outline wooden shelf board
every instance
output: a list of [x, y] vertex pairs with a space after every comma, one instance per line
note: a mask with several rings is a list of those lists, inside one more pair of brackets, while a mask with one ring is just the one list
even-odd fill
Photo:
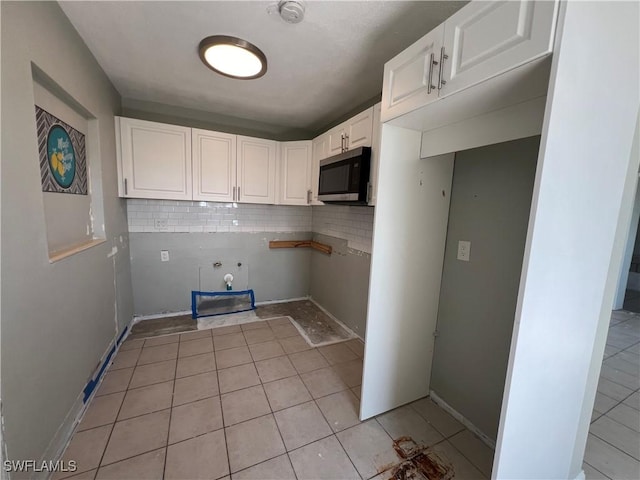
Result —
[[278, 248], [311, 248], [316, 250], [330, 255], [332, 252], [332, 246], [324, 244], [310, 240], [296, 241], [290, 240], [285, 241], [269, 241], [269, 248], [273, 249]]

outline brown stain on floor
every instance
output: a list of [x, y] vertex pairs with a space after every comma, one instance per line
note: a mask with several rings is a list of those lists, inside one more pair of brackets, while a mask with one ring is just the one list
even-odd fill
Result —
[[438, 454], [430, 448], [417, 444], [410, 436], [403, 436], [393, 440], [393, 447], [397, 454], [402, 460], [399, 464], [395, 465], [386, 466], [380, 471], [388, 471], [389, 476], [388, 480], [449, 480], [454, 478], [454, 470], [452, 464]]
[[[350, 340], [352, 336], [312, 302], [307, 300], [274, 304], [270, 304], [256, 307], [254, 311], [256, 315], [256, 321], [283, 316], [290, 316], [304, 329], [307, 335], [314, 344], [330, 341]], [[164, 335], [193, 331], [197, 330], [197, 321], [189, 315], [178, 315], [175, 316], [146, 320], [134, 324], [128, 338], [133, 339], [147, 338]]]
[[271, 318], [279, 316], [289, 316], [304, 330], [312, 345], [315, 346], [328, 342], [337, 342], [352, 339], [351, 335], [335, 321], [312, 302], [308, 300], [299, 300], [290, 302], [260, 306], [256, 308], [255, 313], [260, 318]]
[[168, 317], [141, 321], [133, 325], [128, 339], [137, 339], [192, 331], [197, 330], [197, 322], [191, 318], [191, 315], [180, 315], [178, 316]]

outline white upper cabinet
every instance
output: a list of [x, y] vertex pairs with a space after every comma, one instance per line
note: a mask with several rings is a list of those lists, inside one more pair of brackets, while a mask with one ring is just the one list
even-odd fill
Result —
[[238, 136], [237, 141], [237, 186], [238, 190], [236, 199], [244, 203], [252, 203], [275, 204], [276, 165], [276, 153], [277, 145], [276, 141], [248, 137]]
[[385, 64], [384, 73], [381, 116], [383, 123], [471, 86], [475, 85], [552, 52], [558, 5], [558, 1], [521, 1], [472, 1], [440, 25]]
[[351, 149], [363, 146], [371, 146], [373, 122], [373, 106], [333, 128], [326, 133], [327, 137], [327, 157], [339, 154]]
[[279, 169], [280, 173], [279, 184], [279, 203], [287, 205], [310, 205], [312, 200], [311, 181], [312, 153], [312, 141], [280, 142], [280, 162]]
[[444, 60], [443, 83], [440, 95], [445, 96], [478, 83], [551, 52], [552, 48], [556, 20], [557, 2], [549, 1], [520, 1], [471, 2], [447, 20], [444, 25], [444, 53], [449, 57]]
[[373, 107], [371, 107], [347, 121], [345, 126], [346, 136], [345, 145], [346, 143], [346, 150], [366, 146], [370, 147], [372, 143], [373, 117]]
[[155, 198], [181, 200], [192, 200], [191, 128], [126, 118], [116, 117], [116, 130], [119, 134], [119, 171], [121, 175], [119, 187], [120, 196], [135, 198]]
[[347, 149], [345, 145], [346, 133], [345, 125], [344, 123], [335, 127], [327, 132], [327, 157], [339, 154], [343, 152]]
[[319, 164], [321, 160], [329, 156], [328, 151], [329, 135], [326, 133], [315, 138], [312, 142], [312, 156], [311, 179], [311, 205], [324, 205], [324, 202], [318, 201], [319, 175]]
[[444, 32], [444, 25], [442, 24], [433, 30], [385, 64], [384, 69], [382, 103], [382, 122], [386, 121], [416, 109], [438, 99], [437, 82], [438, 71], [434, 62], [439, 61]]
[[192, 129], [193, 179], [193, 200], [230, 202], [235, 201], [234, 194], [236, 186], [236, 135], [222, 133], [196, 129]]

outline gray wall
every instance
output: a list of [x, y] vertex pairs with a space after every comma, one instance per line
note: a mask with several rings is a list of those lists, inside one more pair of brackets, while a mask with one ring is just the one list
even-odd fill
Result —
[[[257, 233], [130, 233], [134, 305], [135, 315], [146, 315], [191, 310], [191, 290], [224, 291], [223, 275], [230, 272], [234, 275], [233, 290], [253, 288], [258, 302], [305, 297], [309, 294], [310, 262], [310, 249], [268, 249], [269, 240], [300, 240], [312, 238], [310, 233], [276, 233], [263, 232]], [[161, 250], [169, 250], [169, 262], [161, 262], [160, 255]], [[222, 267], [214, 269], [213, 262], [222, 262]], [[236, 266], [238, 262], [242, 263], [241, 267]]]
[[[132, 318], [132, 308], [125, 204], [117, 196], [114, 128], [113, 115], [119, 113], [120, 97], [56, 3], [1, 2], [2, 118], [2, 322], [2, 403], [8, 454], [10, 459], [38, 459], [45, 455], [49, 444], [61, 440], [56, 433], [68, 414], [73, 415], [74, 404], [115, 335]], [[36, 140], [32, 62], [91, 115], [89, 130], [94, 133], [96, 142], [89, 146], [93, 171], [91, 178], [102, 181], [93, 185], [94, 200], [98, 200], [103, 211], [107, 242], [53, 264], [48, 261], [47, 237]], [[118, 249], [116, 256], [108, 257], [114, 247]]]
[[179, 125], [216, 131], [262, 138], [266, 138], [280, 141], [301, 140], [309, 140], [316, 136], [312, 131], [301, 129], [268, 124], [249, 119], [236, 117], [198, 110], [146, 101], [123, 98], [122, 103], [122, 112], [123, 116], [152, 121]]
[[314, 234], [314, 240], [333, 246], [333, 253], [329, 255], [316, 251], [311, 252], [311, 277], [310, 294], [313, 299], [362, 338], [365, 334], [371, 254], [349, 248], [346, 240], [319, 234]]
[[[492, 439], [496, 440], [522, 265], [540, 138], [537, 136], [456, 153], [448, 229], [439, 308], [431, 387], [440, 397]], [[457, 261], [458, 240], [471, 241], [470, 262]]]

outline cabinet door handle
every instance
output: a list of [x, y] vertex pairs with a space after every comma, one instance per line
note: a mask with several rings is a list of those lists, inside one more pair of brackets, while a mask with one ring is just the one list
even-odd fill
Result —
[[439, 63], [435, 61], [435, 57], [433, 52], [430, 55], [429, 65], [428, 76], [427, 95], [431, 94], [432, 89], [436, 89], [436, 86], [432, 85], [432, 80], [434, 65], [436, 65]]
[[345, 144], [344, 151], [346, 152], [349, 148], [349, 135], [346, 135], [345, 133]]
[[124, 181], [124, 191], [126, 197], [128, 194], [128, 187], [127, 178], [125, 178]]
[[310, 190], [308, 190], [307, 193], [307, 204], [310, 204], [311, 202], [312, 195], [312, 191]]
[[233, 189], [233, 201], [236, 201], [236, 186], [234, 186]]
[[238, 186], [237, 189], [237, 201], [240, 201], [240, 196], [241, 196], [240, 192], [240, 188], [242, 187]]
[[366, 202], [367, 204], [370, 203], [372, 195], [372, 185], [369, 181], [367, 184], [367, 195]]
[[442, 90], [442, 86], [446, 84], [446, 81], [443, 79], [444, 61], [449, 58], [447, 54], [446, 56], [445, 50], [445, 46], [441, 47], [440, 62], [439, 74], [438, 79], [438, 90]]
[[341, 152], [344, 152], [344, 143], [345, 137], [344, 133], [341, 133]]

